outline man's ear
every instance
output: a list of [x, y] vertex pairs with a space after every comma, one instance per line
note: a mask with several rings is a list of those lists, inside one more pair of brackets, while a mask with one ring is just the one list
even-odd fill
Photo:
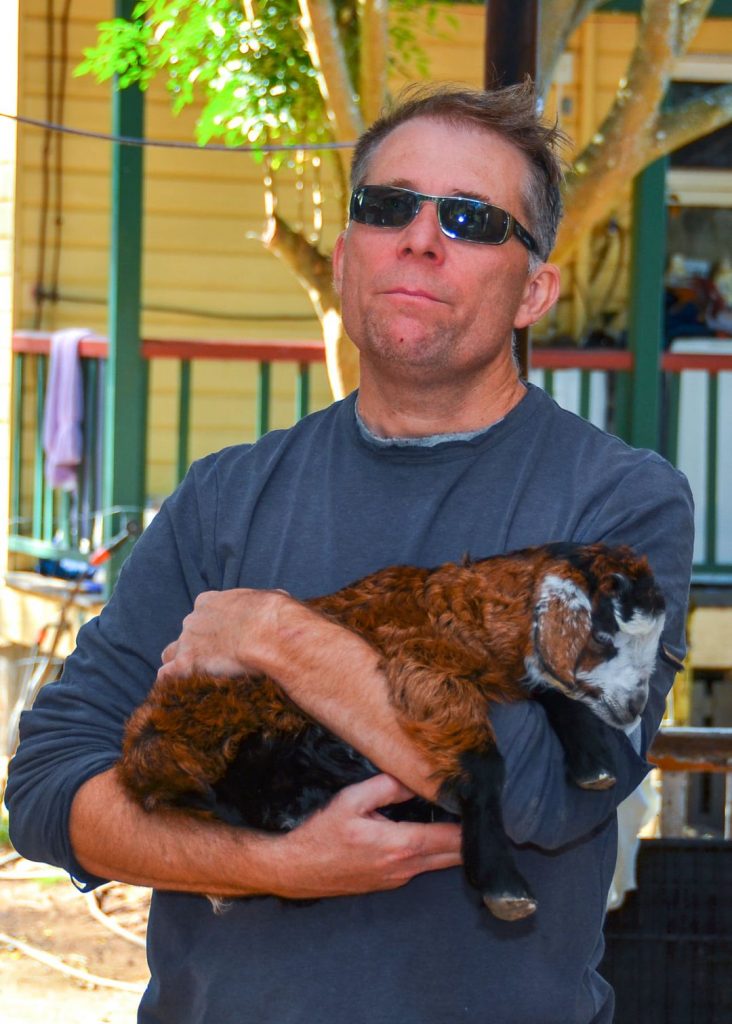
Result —
[[555, 264], [543, 263], [529, 276], [524, 291], [523, 297], [515, 318], [513, 326], [518, 329], [530, 326], [542, 318], [557, 301], [560, 291], [560, 274], [559, 269]]
[[345, 241], [345, 230], [338, 235], [331, 257], [333, 281], [334, 287], [338, 295], [341, 296], [341, 291], [343, 272], [343, 253]]

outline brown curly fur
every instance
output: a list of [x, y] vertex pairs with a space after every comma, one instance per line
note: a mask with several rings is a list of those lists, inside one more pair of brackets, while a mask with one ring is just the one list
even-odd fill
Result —
[[[525, 699], [526, 659], [536, 654], [535, 610], [542, 581], [551, 573], [590, 592], [593, 606], [613, 593], [616, 573], [634, 581], [651, 575], [647, 563], [624, 547], [549, 545], [480, 561], [444, 565], [432, 570], [406, 566], [386, 568], [332, 594], [305, 602], [320, 613], [355, 631], [381, 652], [391, 700], [403, 728], [431, 762], [441, 783], [459, 778], [462, 754], [481, 750], [494, 743], [487, 711], [489, 703]], [[154, 685], [145, 703], [133, 713], [126, 728], [119, 772], [126, 787], [147, 809], [181, 802], [192, 793], [203, 793], [224, 775], [243, 739], [253, 734], [297, 737], [311, 722], [268, 677], [216, 678], [200, 674], [186, 679], [167, 679]], [[547, 632], [556, 642], [551, 657], [557, 689], [578, 665], [587, 666], [602, 656], [580, 637], [566, 607], [547, 608]]]

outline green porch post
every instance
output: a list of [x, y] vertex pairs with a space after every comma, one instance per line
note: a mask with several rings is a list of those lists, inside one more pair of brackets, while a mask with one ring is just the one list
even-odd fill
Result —
[[[144, 487], [148, 374], [140, 350], [140, 310], [143, 190], [143, 148], [112, 144], [112, 207], [109, 279], [109, 353], [106, 379], [104, 485], [104, 503], [106, 508], [122, 506], [133, 510], [132, 515], [139, 520], [144, 506]], [[113, 89], [113, 134], [141, 137], [143, 133], [143, 96], [135, 86], [123, 90]], [[115, 0], [115, 15], [130, 19], [135, 0]], [[113, 562], [111, 574], [113, 579], [119, 564], [129, 550], [125, 548]], [[118, 529], [118, 523], [109, 521], [105, 524], [108, 535]]]
[[652, 163], [635, 179], [633, 193], [632, 234], [629, 316], [629, 345], [634, 357], [631, 403], [631, 430], [630, 441], [634, 446], [658, 449], [660, 438], [661, 379], [659, 365], [663, 335], [663, 283], [666, 246], [666, 220], [665, 187], [667, 162], [665, 158]]

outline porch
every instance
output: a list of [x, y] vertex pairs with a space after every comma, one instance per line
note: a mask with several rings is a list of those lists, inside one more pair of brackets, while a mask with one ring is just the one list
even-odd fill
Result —
[[[696, 505], [695, 587], [728, 588], [732, 583], [732, 467], [724, 457], [724, 441], [732, 425], [732, 351], [715, 351], [672, 351], [659, 354], [654, 396], [645, 385], [639, 396], [632, 351], [534, 348], [529, 379], [552, 395], [561, 405], [631, 443], [638, 443], [638, 416], [644, 402], [660, 409], [656, 449], [690, 477]], [[136, 463], [133, 449], [112, 460], [105, 440], [103, 411], [107, 381], [108, 340], [90, 335], [79, 344], [84, 384], [84, 448], [75, 493], [50, 488], [44, 477], [42, 427], [50, 343], [50, 334], [18, 330], [13, 337], [14, 366], [11, 513], [8, 544], [12, 559], [11, 570], [42, 571], [53, 576], [52, 564], [67, 562], [83, 568], [93, 549], [133, 521], [144, 525], [161, 500], [159, 468], [153, 473], [147, 424], [152, 421], [149, 395], [144, 395], [144, 458]], [[182, 479], [191, 461], [198, 425], [195, 412], [196, 375], [207, 365], [222, 377], [239, 376], [245, 383], [232, 426], [238, 440], [253, 441], [275, 425], [287, 426], [325, 402], [322, 392], [313, 401], [311, 371], [324, 363], [322, 341], [199, 341], [177, 340], [142, 340], [140, 352], [147, 371], [165, 362], [173, 391], [171, 435], [175, 448], [169, 455], [167, 493]], [[115, 473], [133, 477], [138, 500], [111, 504], [107, 496], [116, 494]], [[272, 423], [275, 400], [273, 380], [284, 368], [289, 376], [277, 388], [277, 424]], [[158, 487], [149, 487], [154, 475]]]

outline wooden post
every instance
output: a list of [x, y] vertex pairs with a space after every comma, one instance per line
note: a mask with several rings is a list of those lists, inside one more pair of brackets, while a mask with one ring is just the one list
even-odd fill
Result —
[[[146, 362], [142, 359], [140, 341], [140, 316], [143, 189], [143, 149], [114, 143], [112, 147], [112, 211], [109, 286], [109, 345], [106, 381], [104, 485], [104, 503], [106, 508], [121, 507], [130, 510], [131, 516], [141, 522], [144, 499], [144, 485], [148, 378]], [[113, 134], [140, 137], [143, 133], [143, 95], [135, 85], [121, 91], [115, 85], [113, 96]], [[130, 19], [134, 0], [115, 0], [116, 16]], [[110, 575], [114, 578], [117, 569], [129, 549], [113, 557]], [[107, 536], [114, 534], [121, 526], [110, 519], [105, 524]]]
[[[540, 15], [539, 0], [487, 0], [484, 84], [487, 90], [519, 83], [528, 76], [537, 81], [540, 74], [538, 63], [539, 22]], [[516, 332], [516, 352], [522, 378], [528, 377], [530, 361], [530, 336], [527, 328]]]
[[663, 158], [646, 167], [636, 178], [634, 184], [630, 280], [629, 345], [634, 355], [631, 442], [634, 446], [658, 450], [660, 441], [660, 421], [661, 385], [659, 364], [663, 345], [663, 284], [665, 253], [666, 221], [665, 190], [667, 159]]
[[662, 798], [661, 809], [661, 837], [666, 838], [683, 836], [686, 823], [687, 805], [688, 775], [682, 771], [663, 771], [661, 793]]

